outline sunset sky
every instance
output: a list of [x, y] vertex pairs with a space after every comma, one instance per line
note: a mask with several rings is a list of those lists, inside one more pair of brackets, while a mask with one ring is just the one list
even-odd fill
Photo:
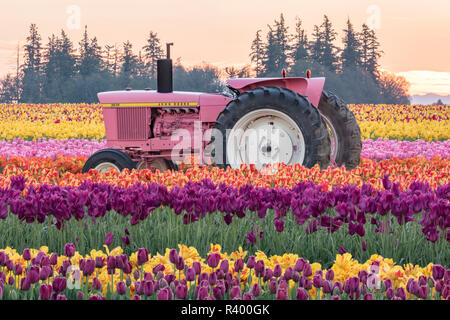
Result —
[[[312, 1], [296, 0], [168, 0], [162, 1], [142, 0], [0, 0], [0, 77], [9, 72], [15, 72], [17, 44], [24, 45], [30, 23], [36, 23], [44, 45], [50, 35], [64, 29], [77, 47], [85, 24], [91, 36], [96, 36], [102, 46], [106, 44], [119, 44], [130, 39], [136, 53], [141, 49], [151, 30], [157, 32], [162, 42], [174, 42], [172, 58], [182, 57], [182, 64], [191, 65], [207, 62], [218, 66], [239, 65], [249, 63], [250, 44], [259, 28], [266, 34], [268, 24], [272, 24], [283, 12], [290, 32], [294, 32], [295, 16], [301, 18], [307, 33], [311, 34], [314, 24], [321, 24], [324, 14], [328, 15], [339, 35], [337, 44], [341, 45], [342, 30], [349, 16], [358, 31], [363, 23], [367, 23], [375, 29], [384, 52], [380, 61], [383, 69], [403, 75], [412, 83], [410, 94], [435, 93], [445, 95], [450, 95], [450, 0], [316, 0]], [[20, 52], [21, 64], [24, 52]]]

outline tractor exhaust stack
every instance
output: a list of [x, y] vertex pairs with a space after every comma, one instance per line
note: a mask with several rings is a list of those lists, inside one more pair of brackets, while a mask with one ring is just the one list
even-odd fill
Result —
[[157, 61], [157, 91], [161, 93], [169, 93], [173, 91], [172, 65], [172, 60], [170, 59], [160, 59], [158, 60]]
[[161, 93], [169, 93], [173, 91], [172, 61], [170, 58], [170, 47], [174, 43], [166, 43], [166, 55], [167, 55], [166, 59], [161, 59], [157, 60], [157, 91]]

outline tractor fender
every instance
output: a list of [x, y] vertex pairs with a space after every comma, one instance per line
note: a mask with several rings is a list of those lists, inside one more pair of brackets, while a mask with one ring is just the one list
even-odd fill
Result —
[[316, 107], [318, 106], [325, 82], [325, 77], [312, 78], [294, 77], [290, 77], [288, 78], [232, 78], [227, 80], [227, 84], [241, 93], [258, 87], [267, 86], [281, 87], [289, 89], [307, 98], [311, 104], [312, 104]]

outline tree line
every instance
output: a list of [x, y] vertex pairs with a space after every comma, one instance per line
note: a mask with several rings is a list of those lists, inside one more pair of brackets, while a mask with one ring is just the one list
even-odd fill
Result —
[[[250, 63], [242, 67], [229, 66], [222, 69], [205, 63], [191, 68], [184, 67], [178, 58], [174, 64], [174, 90], [208, 92], [219, 92], [226, 89], [222, 77], [265, 77], [280, 76], [282, 69], [286, 70], [289, 76], [303, 76], [308, 69], [312, 71], [313, 76], [326, 76], [325, 89], [334, 92], [350, 103], [408, 103], [407, 91], [409, 86], [403, 78], [380, 71], [379, 62], [382, 52], [375, 33], [364, 24], [360, 32], [356, 32], [349, 19], [344, 33], [342, 49], [335, 45], [337, 34], [326, 14], [321, 25], [315, 26], [310, 41], [301, 20], [297, 18], [294, 35], [289, 33], [282, 13], [279, 20], [268, 26], [268, 31], [263, 41], [262, 30], [258, 30], [250, 48]], [[14, 75], [8, 74], [0, 80], [0, 102], [48, 103], [53, 102], [97, 102], [97, 93], [102, 91], [119, 90], [129, 87], [135, 89], [156, 88], [156, 60], [166, 56], [156, 32], [150, 31], [145, 45], [136, 53], [130, 40], [123, 42], [120, 46], [107, 44], [102, 49], [96, 37], [90, 37], [86, 25], [81, 39], [76, 48], [63, 29], [58, 35], [52, 34], [44, 46], [36, 24], [31, 24], [24, 48], [23, 63]]]

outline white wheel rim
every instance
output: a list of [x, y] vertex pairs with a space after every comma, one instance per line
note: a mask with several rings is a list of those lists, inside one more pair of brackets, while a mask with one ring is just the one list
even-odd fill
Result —
[[231, 130], [227, 139], [227, 154], [228, 162], [232, 168], [239, 168], [242, 163], [254, 164], [257, 169], [265, 168], [268, 164], [283, 163], [288, 164], [303, 163], [305, 156], [305, 144], [303, 135], [300, 129], [294, 120], [284, 113], [273, 109], [260, 109], [248, 113], [237, 122]]
[[335, 161], [339, 150], [339, 146], [337, 134], [334, 127], [329, 120], [329, 119], [322, 114], [321, 115], [325, 122], [328, 130], [329, 131], [332, 144], [331, 149], [331, 156]]
[[112, 168], [113, 168], [119, 172], [120, 172], [120, 169], [114, 164], [110, 162], [103, 162], [99, 164], [94, 168], [94, 169], [98, 171], [99, 172], [107, 172]]

